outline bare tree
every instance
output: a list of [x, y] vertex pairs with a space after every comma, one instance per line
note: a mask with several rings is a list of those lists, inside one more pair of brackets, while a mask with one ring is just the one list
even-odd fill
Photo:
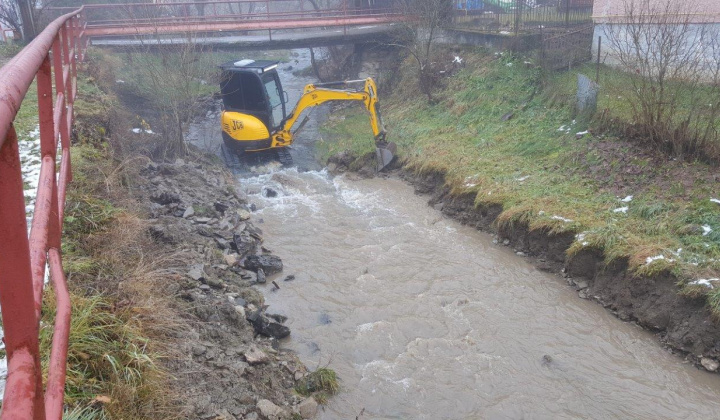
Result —
[[[704, 150], [717, 134], [714, 130], [717, 112], [706, 112], [708, 100], [712, 103], [718, 100], [707, 94], [718, 85], [717, 61], [719, 57], [711, 51], [717, 50], [717, 34], [712, 33], [707, 25], [695, 25], [692, 20], [695, 11], [693, 3], [668, 0], [625, 0], [623, 17], [618, 21], [607, 24], [605, 31], [611, 50], [611, 59], [616, 60], [620, 67], [629, 73], [632, 86], [630, 103], [635, 123], [632, 130], [634, 135], [678, 154], [695, 154]], [[699, 108], [703, 108], [698, 112], [683, 112]]]
[[188, 34], [183, 39], [185, 43], [168, 46], [153, 46], [152, 51], [138, 49], [130, 54], [135, 79], [133, 84], [144, 91], [139, 93], [147, 98], [159, 115], [157, 120], [162, 141], [152, 153], [157, 158], [173, 158], [185, 155], [187, 150], [184, 134], [187, 124], [198, 111], [199, 99], [206, 90], [203, 86], [208, 83], [209, 69], [208, 63], [202, 59], [202, 49], [194, 41], [194, 37]]
[[0, 0], [0, 21], [17, 32], [23, 34], [24, 41], [30, 41], [36, 36], [37, 32], [36, 24], [39, 17], [38, 4], [37, 0]]
[[398, 42], [389, 45], [402, 46], [413, 58], [416, 63], [419, 88], [423, 94], [427, 96], [428, 102], [435, 103], [433, 94], [438, 85], [438, 71], [433, 70], [433, 61], [435, 52], [435, 44], [442, 35], [442, 29], [450, 23], [452, 16], [452, 2], [445, 0], [407, 0], [401, 4], [406, 16], [414, 16], [415, 18], [400, 25]]

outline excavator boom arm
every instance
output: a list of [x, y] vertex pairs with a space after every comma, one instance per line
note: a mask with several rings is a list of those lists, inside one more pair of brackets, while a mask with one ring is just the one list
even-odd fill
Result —
[[[396, 152], [396, 144], [386, 142], [386, 135], [379, 107], [376, 85], [370, 77], [364, 80], [307, 85], [302, 96], [291, 113], [284, 121], [281, 128], [273, 134], [273, 143], [280, 146], [291, 144], [293, 140], [293, 135], [290, 131], [305, 109], [330, 101], [361, 101], [369, 113], [371, 126], [374, 136], [378, 166], [376, 170], [380, 171], [392, 161]], [[364, 83], [362, 90], [340, 89], [356, 83]]]
[[[280, 133], [285, 136], [290, 135], [290, 130], [297, 121], [304, 110], [311, 107], [316, 106], [329, 101], [361, 101], [370, 115], [370, 121], [372, 130], [375, 137], [376, 141], [384, 141], [385, 132], [380, 112], [376, 91], [376, 86], [373, 79], [369, 78], [362, 81], [355, 81], [312, 85], [307, 85], [302, 96], [296, 105], [292, 112], [284, 122]], [[330, 88], [324, 86], [340, 86], [358, 82], [364, 82], [364, 89], [356, 91]]]

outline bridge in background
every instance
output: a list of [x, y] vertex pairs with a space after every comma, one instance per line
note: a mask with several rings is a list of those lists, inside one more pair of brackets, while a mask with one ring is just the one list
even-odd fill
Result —
[[[211, 0], [202, 1], [158, 3], [109, 4], [85, 5], [84, 10], [87, 21], [85, 33], [93, 45], [123, 49], [147, 46], [158, 47], [191, 43], [222, 48], [266, 48], [270, 47], [281, 48], [331, 45], [341, 43], [370, 41], [379, 39], [391, 31], [394, 24], [407, 20], [406, 15], [391, 7], [359, 8], [348, 6], [348, 0], [341, 1], [339, 7], [315, 8], [316, 3], [299, 0]], [[53, 8], [58, 13], [68, 13], [68, 8]]]

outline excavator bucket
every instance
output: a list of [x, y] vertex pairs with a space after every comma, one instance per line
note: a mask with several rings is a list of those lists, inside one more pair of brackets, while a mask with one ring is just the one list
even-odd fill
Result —
[[386, 166], [390, 164], [393, 160], [397, 151], [396, 143], [392, 142], [384, 142], [381, 144], [376, 144], [377, 170], [379, 172], [383, 170]]

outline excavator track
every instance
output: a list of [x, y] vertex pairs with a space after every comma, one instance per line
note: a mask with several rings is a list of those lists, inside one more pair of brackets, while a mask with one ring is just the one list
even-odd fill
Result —
[[283, 166], [287, 167], [292, 166], [293, 162], [293, 160], [288, 147], [284, 147], [276, 149], [276, 153], [279, 161]]
[[233, 169], [238, 169], [241, 165], [240, 157], [236, 153], [231, 150], [227, 148], [227, 146], [223, 143], [221, 146], [221, 151], [222, 157], [227, 167]]

